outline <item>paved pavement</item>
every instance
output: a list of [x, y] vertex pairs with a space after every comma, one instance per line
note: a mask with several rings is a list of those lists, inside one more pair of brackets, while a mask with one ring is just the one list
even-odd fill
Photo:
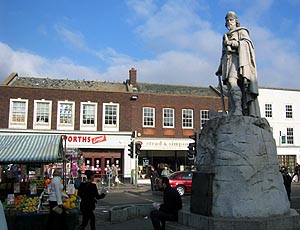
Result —
[[[140, 181], [138, 186], [127, 184], [120, 185], [115, 187], [111, 187], [107, 196], [102, 200], [100, 200], [95, 211], [96, 219], [96, 229], [125, 230], [153, 230], [153, 228], [149, 216], [139, 217], [132, 219], [119, 223], [111, 223], [109, 220], [109, 208], [116, 206], [123, 205], [129, 202], [133, 204], [160, 202], [162, 201], [162, 195], [159, 191], [153, 196], [152, 192], [149, 184], [144, 182], [145, 181]], [[292, 195], [291, 208], [293, 208], [300, 212], [300, 183], [293, 183], [292, 188]], [[175, 222], [167, 222], [166, 230], [186, 230], [190, 229], [193, 230], [192, 228], [181, 225]], [[86, 229], [88, 230], [91, 228], [87, 227]]]
[[[129, 184], [124, 184], [110, 188], [106, 197], [98, 202], [95, 212], [96, 218], [96, 229], [125, 230], [153, 230], [151, 219], [147, 216], [143, 216], [128, 220], [124, 222], [118, 223], [111, 223], [109, 220], [109, 209], [112, 207], [121, 205], [128, 204], [128, 199], [133, 200], [133, 204], [147, 204], [155, 202], [162, 202], [162, 192], [155, 192], [155, 199], [151, 199], [152, 195], [153, 194], [151, 190], [150, 185], [147, 181], [139, 181], [138, 186], [133, 185]], [[184, 230], [193, 229], [180, 225], [175, 222], [168, 222], [165, 230]], [[90, 230], [89, 226], [85, 229]]]

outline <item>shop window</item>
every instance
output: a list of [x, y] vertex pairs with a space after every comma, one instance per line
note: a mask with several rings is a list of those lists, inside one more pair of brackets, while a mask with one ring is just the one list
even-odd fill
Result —
[[81, 106], [80, 125], [80, 130], [84, 130], [95, 131], [97, 130], [97, 103], [85, 102], [81, 102]]
[[51, 113], [52, 103], [51, 101], [41, 100], [35, 100], [34, 103], [34, 113], [33, 128], [36, 129], [51, 129]]
[[63, 101], [58, 101], [57, 123], [57, 130], [74, 130], [74, 122], [75, 106], [75, 102]]
[[103, 131], [118, 131], [119, 129], [119, 104], [111, 103], [104, 103], [103, 106]]
[[143, 127], [155, 127], [155, 108], [149, 107], [143, 107]]
[[28, 101], [27, 99], [23, 99], [17, 98], [19, 99], [10, 99], [10, 103], [9, 122], [9, 128], [26, 129], [27, 127], [28, 108]]
[[193, 128], [193, 110], [191, 109], [182, 109], [182, 128]]
[[163, 108], [163, 128], [174, 128], [174, 109], [172, 108]]
[[279, 166], [281, 167], [285, 167], [288, 171], [289, 173], [293, 173], [294, 172], [294, 168], [296, 163], [296, 155], [278, 155]]

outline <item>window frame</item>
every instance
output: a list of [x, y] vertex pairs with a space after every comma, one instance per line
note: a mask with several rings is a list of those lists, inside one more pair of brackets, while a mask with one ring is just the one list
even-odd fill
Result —
[[[34, 108], [33, 125], [33, 129], [45, 129], [49, 130], [51, 129], [52, 111], [52, 101], [43, 99], [41, 100], [34, 100]], [[41, 104], [39, 103], [48, 104], [48, 122], [39, 122], [37, 121], [38, 115], [38, 104]]]
[[[193, 129], [194, 125], [194, 110], [192, 109], [182, 109], [182, 129]], [[191, 114], [185, 114], [185, 112], [191, 112]], [[184, 117], [185, 115], [189, 116], [189, 115], [192, 117]], [[186, 126], [185, 124], [190, 124], [190, 126]]]
[[[102, 130], [105, 131], [119, 131], [119, 127], [120, 113], [120, 107], [119, 103], [115, 103], [109, 102], [111, 103], [103, 103], [103, 114], [102, 123], [103, 125]], [[112, 106], [116, 108], [116, 112], [114, 116], [115, 116], [116, 124], [107, 124], [106, 121], [106, 107], [108, 106]]]
[[265, 109], [264, 107], [265, 111], [265, 117], [268, 118], [273, 118], [273, 107], [271, 103], [265, 103]]
[[[205, 122], [209, 120], [209, 110], [200, 110], [200, 129], [202, 129], [204, 124], [205, 124]], [[206, 116], [207, 115], [206, 117], [202, 116], [204, 115], [204, 111]]]
[[[163, 117], [162, 122], [163, 128], [175, 128], [175, 109], [173, 108], [163, 108], [163, 115], [162, 113]], [[168, 122], [169, 123], [171, 123], [171, 125], [166, 125], [164, 124]], [[167, 113], [169, 114], [164, 113], [166, 112], [165, 111], [171, 111]], [[169, 116], [167, 117], [166, 115], [170, 115], [170, 114], [173, 116]], [[166, 121], [167, 120], [169, 121]]]
[[285, 118], [288, 119], [293, 119], [293, 106], [290, 104], [286, 104], [285, 107]]
[[[153, 107], [143, 107], [143, 127], [150, 128], [154, 128], [155, 126], [155, 108]], [[152, 121], [149, 121], [145, 120], [148, 118], [148, 119], [152, 119]], [[146, 109], [150, 110], [149, 112], [145, 111]], [[152, 122], [152, 125], [148, 123], [151, 123]], [[149, 124], [146, 124], [147, 123]]]
[[[92, 131], [96, 131], [97, 129], [97, 124], [98, 104], [96, 102], [92, 102], [88, 101], [89, 102], [81, 102], [80, 105], [80, 130]], [[86, 114], [84, 114], [84, 107], [86, 106], [93, 106], [94, 108], [94, 114], [90, 114], [90, 116], [94, 116], [94, 123], [92, 124], [85, 124], [84, 121], [84, 115], [88, 115]]]
[[[74, 101], [70, 101], [66, 100], [64, 101], [58, 101], [57, 104], [57, 130], [74, 130], [75, 120], [75, 103]], [[60, 122], [61, 118], [60, 105], [62, 105], [63, 104], [68, 104], [72, 106], [71, 111], [71, 119], [70, 117], [71, 122], [69, 123], [62, 123]]]
[[294, 143], [294, 128], [292, 127], [287, 127], [286, 132], [286, 144], [289, 145], [293, 145]]
[[[19, 98], [15, 99], [11, 98], [10, 100], [9, 117], [9, 128], [23, 129], [27, 129], [28, 111], [28, 99], [23, 99]], [[25, 103], [24, 109], [24, 113], [23, 111], [16, 112], [18, 111], [14, 111], [15, 105], [14, 107], [14, 103], [18, 103], [17, 102], [21, 103]], [[14, 113], [24, 114], [23, 115], [23, 119], [24, 121], [19, 122], [14, 120]]]

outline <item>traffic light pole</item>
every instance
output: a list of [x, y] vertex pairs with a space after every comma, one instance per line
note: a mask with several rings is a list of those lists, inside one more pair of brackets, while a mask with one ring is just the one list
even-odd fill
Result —
[[135, 164], [135, 186], [137, 189], [138, 185], [138, 155], [136, 153], [136, 141], [134, 138], [134, 147], [133, 151]]
[[129, 145], [129, 149], [128, 149], [130, 153], [128, 155], [132, 158], [134, 159], [134, 170], [131, 170], [131, 172], [134, 172], [134, 179], [133, 176], [131, 173], [132, 183], [134, 182], [134, 183], [137, 188], [138, 184], [138, 155], [140, 154], [141, 150], [141, 142], [136, 140], [137, 135], [137, 131], [133, 131], [131, 137], [131, 141]]
[[135, 149], [136, 141], [134, 137], [133, 142], [133, 149], [132, 154], [133, 152], [134, 165], [135, 169], [134, 170], [134, 182], [136, 189], [137, 187], [137, 183], [138, 179], [137, 181], [138, 175], [137, 177], [138, 171], [137, 173], [138, 161], [138, 156], [136, 154], [136, 147]]

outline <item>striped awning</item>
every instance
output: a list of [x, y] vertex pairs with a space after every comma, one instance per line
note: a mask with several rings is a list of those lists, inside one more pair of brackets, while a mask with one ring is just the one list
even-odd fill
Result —
[[0, 163], [30, 163], [39, 162], [41, 163], [54, 162], [58, 160], [63, 159], [64, 151], [63, 153], [62, 135], [0, 135]]

